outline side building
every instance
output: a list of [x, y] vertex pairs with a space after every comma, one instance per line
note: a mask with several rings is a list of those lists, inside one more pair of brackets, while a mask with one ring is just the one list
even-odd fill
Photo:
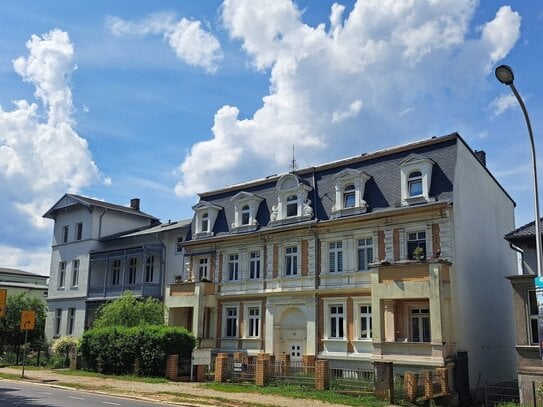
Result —
[[7, 295], [9, 296], [18, 294], [24, 292], [29, 296], [34, 296], [45, 300], [47, 296], [48, 286], [47, 284], [48, 276], [41, 275], [22, 270], [10, 268], [0, 268], [0, 289], [6, 289]]
[[195, 205], [190, 238], [184, 243], [186, 270], [179, 280], [167, 282], [165, 301], [169, 309], [169, 324], [187, 326], [196, 336], [200, 346], [223, 352], [243, 351], [250, 355], [264, 352], [274, 355], [289, 354], [291, 362], [309, 358], [329, 359], [333, 366], [370, 368], [373, 361], [391, 361], [399, 372], [444, 366], [467, 378], [468, 369], [471, 388], [483, 377], [514, 377], [513, 333], [504, 327], [513, 326], [509, 289], [503, 277], [515, 269], [515, 256], [501, 237], [514, 227], [514, 203], [485, 166], [483, 153], [474, 153], [457, 133], [450, 135], [413, 143], [200, 194], [200, 201]]

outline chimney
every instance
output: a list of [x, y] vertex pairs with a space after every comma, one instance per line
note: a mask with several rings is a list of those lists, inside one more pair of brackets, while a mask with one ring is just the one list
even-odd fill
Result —
[[474, 153], [477, 159], [480, 161], [482, 165], [486, 167], [486, 154], [483, 150], [479, 151], [475, 150]]
[[138, 198], [134, 198], [130, 200], [130, 206], [133, 210], [138, 211], [140, 211], [140, 199]]

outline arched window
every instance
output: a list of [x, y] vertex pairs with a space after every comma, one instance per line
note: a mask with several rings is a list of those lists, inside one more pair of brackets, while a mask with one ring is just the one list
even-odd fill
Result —
[[350, 208], [355, 207], [355, 187], [353, 184], [349, 184], [344, 188], [343, 199], [343, 208]]
[[422, 175], [423, 174], [419, 171], [414, 171], [409, 174], [408, 181], [408, 191], [409, 197], [419, 196], [423, 194]]
[[241, 225], [249, 225], [250, 221], [250, 209], [248, 205], [244, 205], [242, 208], [241, 213]]
[[207, 212], [206, 212], [202, 214], [201, 221], [201, 232], [208, 232], [209, 218], [209, 216]]
[[297, 196], [295, 195], [291, 195], [287, 198], [286, 215], [288, 217], [293, 217], [298, 215], [298, 207]]

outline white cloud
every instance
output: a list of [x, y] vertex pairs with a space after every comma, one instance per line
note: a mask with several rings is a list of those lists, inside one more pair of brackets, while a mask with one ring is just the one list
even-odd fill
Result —
[[494, 99], [491, 104], [492, 111], [494, 116], [498, 116], [502, 114], [509, 109], [514, 108], [518, 106], [518, 101], [517, 103], [515, 96], [511, 93], [507, 93], [509, 94], [504, 94]]
[[117, 17], [110, 16], [106, 18], [106, 24], [114, 35], [121, 36], [138, 36], [163, 35], [163, 37], [174, 51], [179, 59], [187, 64], [204, 68], [209, 73], [216, 73], [219, 64], [223, 57], [219, 41], [210, 33], [204, 30], [200, 21], [183, 18], [177, 21], [174, 13], [166, 12], [161, 12], [149, 16], [140, 22], [134, 22], [126, 21]]
[[[345, 7], [337, 3], [331, 6], [329, 31], [323, 23], [312, 28], [303, 22], [303, 15], [290, 0], [225, 0], [222, 9], [222, 19], [230, 37], [239, 41], [256, 69], [270, 72], [270, 92], [263, 97], [262, 105], [250, 118], [240, 119], [238, 108], [224, 105], [216, 114], [211, 139], [194, 145], [180, 166], [181, 179], [176, 187], [176, 194], [185, 196], [271, 173], [287, 171], [294, 142], [298, 162], [310, 165], [351, 154], [356, 147], [363, 151], [388, 145], [408, 135], [428, 134], [429, 129], [450, 132], [457, 121], [451, 111], [460, 111], [469, 95], [486, 81], [489, 66], [508, 53], [517, 41], [520, 30], [520, 17], [508, 7], [501, 7], [494, 19], [481, 27], [478, 38], [474, 38], [472, 22], [478, 2], [473, 0], [393, 1], [371, 0], [357, 1], [349, 14], [345, 15]], [[436, 122], [436, 117], [450, 117], [450, 123]], [[501, 42], [500, 30], [509, 34], [508, 41]], [[432, 102], [447, 99], [447, 107]], [[417, 111], [417, 120], [405, 113]]]
[[67, 33], [55, 29], [41, 37], [33, 35], [26, 45], [29, 52], [28, 57], [19, 57], [13, 62], [14, 68], [24, 81], [35, 86], [35, 95], [43, 105], [43, 115], [37, 104], [22, 100], [14, 102], [15, 108], [11, 111], [5, 111], [0, 105], [0, 177], [6, 202], [2, 199], [4, 211], [17, 217], [7, 217], [3, 222], [7, 230], [25, 227], [30, 223], [36, 227], [43, 227], [49, 224], [41, 217], [52, 203], [64, 192], [77, 192], [81, 187], [99, 181], [99, 172], [92, 158], [86, 140], [80, 137], [74, 129], [73, 108], [70, 79], [75, 67], [73, 63], [74, 50]]
[[2, 267], [20, 269], [24, 271], [27, 271], [42, 275], [49, 275], [50, 270], [51, 250], [49, 247], [43, 247], [30, 251], [26, 249], [16, 248], [0, 244], [0, 256], [2, 259]]

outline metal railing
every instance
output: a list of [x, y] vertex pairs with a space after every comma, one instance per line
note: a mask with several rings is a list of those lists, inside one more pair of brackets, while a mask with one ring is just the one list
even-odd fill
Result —
[[373, 394], [375, 390], [374, 379], [374, 374], [373, 370], [354, 368], [342, 368], [334, 367], [329, 369], [329, 377], [330, 389], [339, 392], [360, 395], [368, 395]]

